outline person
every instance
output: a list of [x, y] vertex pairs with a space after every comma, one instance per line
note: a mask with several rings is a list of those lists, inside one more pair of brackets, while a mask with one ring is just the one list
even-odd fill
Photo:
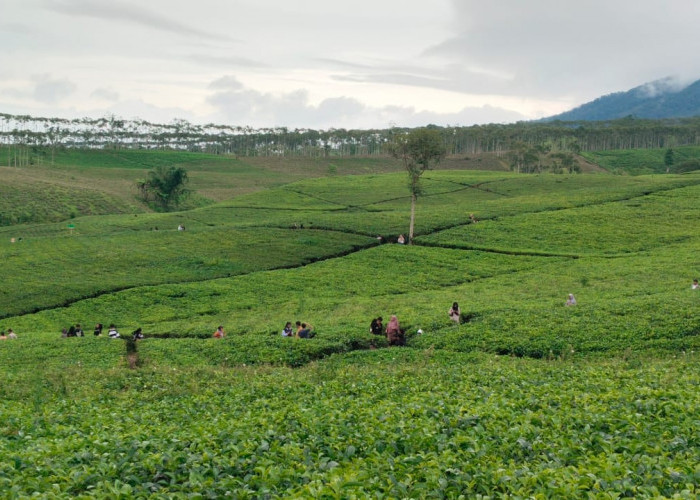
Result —
[[75, 326], [71, 325], [68, 330], [67, 333], [67, 337], [76, 337], [76, 330]]
[[10, 339], [17, 339], [17, 336], [13, 330], [13, 329], [9, 328], [7, 332], [7, 338]]
[[457, 324], [460, 324], [461, 312], [457, 302], [454, 302], [452, 306], [448, 312], [448, 314], [452, 321], [453, 321]]
[[294, 334], [292, 327], [292, 323], [287, 321], [281, 333], [281, 336], [286, 337], [292, 337]]
[[392, 315], [386, 329], [386, 336], [390, 346], [397, 346], [404, 345], [405, 341], [404, 335], [400, 328], [398, 319], [396, 315]]
[[301, 323], [301, 330], [299, 330], [298, 335], [297, 333], [298, 338], [311, 338], [316, 334], [312, 332], [313, 326], [309, 324], [305, 323]]
[[64, 338], [68, 337], [68, 330], [65, 328], [63, 328], [61, 332], [61, 337]]
[[405, 244], [405, 238], [403, 234], [400, 234], [397, 240], [397, 243], [400, 244]]
[[219, 325], [213, 335], [213, 338], [224, 338], [225, 336], [224, 327], [221, 325]]
[[566, 303], [566, 306], [573, 306], [577, 304], [576, 300], [573, 294], [569, 293], [568, 296]]
[[103, 324], [99, 323], [95, 325], [94, 331], [94, 335], [96, 336], [100, 336], [102, 332], [103, 328]]
[[178, 231], [184, 231], [185, 229], [184, 225], [180, 224], [178, 226]]
[[370, 333], [374, 334], [375, 335], [381, 335], [384, 333], [383, 330], [383, 319], [381, 316], [372, 320], [370, 326]]
[[6, 336], [5, 331], [0, 331], [0, 340], [7, 340], [8, 337]]
[[80, 324], [76, 324], [75, 331], [75, 336], [80, 337], [84, 337], [84, 332], [82, 329]]
[[133, 340], [136, 341], [144, 338], [144, 336], [142, 332], [142, 328], [140, 327], [138, 328], [133, 333]]
[[700, 285], [698, 281], [698, 279], [694, 279], [692, 284], [691, 287], [692, 290], [700, 289]]
[[108, 337], [113, 339], [116, 338], [120, 338], [120, 335], [116, 328], [115, 324], [110, 324], [108, 332]]

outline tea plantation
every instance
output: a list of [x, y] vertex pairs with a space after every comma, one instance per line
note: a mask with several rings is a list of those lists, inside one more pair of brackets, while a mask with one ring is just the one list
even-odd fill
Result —
[[[31, 215], [32, 223], [0, 226], [0, 330], [14, 329], [19, 338], [0, 342], [0, 498], [577, 498], [696, 498], [700, 492], [700, 290], [691, 290], [692, 279], [700, 277], [697, 254], [700, 243], [700, 174], [633, 176], [607, 175], [519, 175], [507, 172], [427, 171], [416, 217], [415, 245], [395, 245], [396, 236], [407, 231], [410, 204], [405, 174], [375, 165], [365, 174], [359, 164], [323, 177], [324, 165], [313, 165], [254, 187], [263, 176], [284, 165], [235, 167], [217, 158], [194, 165], [203, 183], [191, 208], [175, 213], [151, 213], [122, 191], [114, 204], [100, 204], [87, 215], [60, 220], [50, 208]], [[126, 160], [98, 155], [66, 156], [54, 166], [58, 175], [84, 176], [138, 168], [137, 159], [169, 162], [174, 158], [143, 155]], [[406, 330], [407, 347], [388, 347], [385, 338], [368, 333], [371, 318], [396, 314]], [[93, 325], [115, 323], [125, 338], [139, 326], [146, 336], [129, 355], [126, 342], [92, 335]], [[286, 321], [311, 322], [317, 335], [311, 339], [283, 338], [279, 333]], [[31, 167], [12, 169], [12, 191], [36, 174]], [[61, 330], [79, 322], [87, 336], [61, 339]], [[446, 311], [457, 300], [465, 321], [454, 325]], [[217, 174], [218, 192], [204, 185], [208, 169]], [[225, 339], [211, 338], [218, 324], [226, 327]], [[570, 292], [577, 298], [576, 306], [564, 306]]]

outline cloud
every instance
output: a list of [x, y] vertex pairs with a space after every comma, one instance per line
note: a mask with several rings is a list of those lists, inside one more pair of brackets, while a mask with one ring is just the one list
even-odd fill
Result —
[[592, 0], [577, 3], [546, 0], [484, 2], [479, 0], [452, 0], [453, 14], [452, 35], [424, 50], [423, 57], [454, 63], [454, 68], [463, 68], [452, 73], [457, 78], [466, 69], [474, 78], [461, 78], [467, 92], [481, 92], [490, 83], [492, 90], [501, 94], [559, 97], [586, 94], [598, 95], [604, 89], [624, 90], [643, 82], [657, 79], [682, 69], [689, 73], [700, 74], [700, 63], [687, 58], [687, 47], [698, 46], [699, 36], [695, 24], [700, 9], [696, 0], [671, 0], [662, 6], [656, 2], [641, 2], [637, 0]]
[[223, 90], [233, 90], [235, 91], [243, 89], [243, 84], [237, 79], [233, 76], [224, 76], [210, 83], [209, 86], [210, 89]]
[[[263, 93], [243, 87], [234, 77], [224, 77], [210, 84], [210, 89], [215, 90], [206, 100], [216, 111], [213, 119], [237, 125], [249, 125], [254, 127], [281, 126], [322, 129], [337, 128], [385, 128], [393, 124], [400, 126], [417, 127], [429, 124], [444, 125], [470, 125], [476, 123], [503, 123], [526, 119], [523, 115], [514, 111], [491, 106], [473, 107], [466, 107], [454, 113], [442, 113], [426, 111], [418, 111], [412, 107], [394, 106], [376, 107], [368, 106], [354, 98], [342, 96], [325, 99], [315, 105], [309, 102], [309, 93], [303, 89], [281, 94]], [[232, 84], [230, 88], [225, 87]]]
[[56, 103], [70, 96], [76, 91], [77, 87], [73, 82], [65, 79], [53, 79], [48, 75], [38, 75], [33, 78], [36, 83], [33, 92], [34, 99], [43, 103], [50, 104]]
[[115, 91], [107, 89], [99, 88], [91, 92], [91, 97], [102, 100], [108, 101], [115, 102], [119, 100], [119, 94]]
[[143, 7], [119, 1], [113, 0], [106, 2], [91, 0], [44, 0], [45, 7], [52, 11], [74, 17], [87, 17], [110, 21], [116, 20], [138, 25], [148, 28], [185, 36], [193, 36], [206, 39], [231, 41], [230, 37], [216, 34], [194, 28], [187, 23], [177, 21], [149, 10]]
[[268, 67], [268, 65], [253, 59], [228, 55], [218, 56], [210, 53], [206, 54], [196, 54], [192, 53], [181, 58], [184, 60], [197, 63], [208, 67], [213, 66], [219, 67], [223, 65], [228, 66], [251, 68], [263, 68]]

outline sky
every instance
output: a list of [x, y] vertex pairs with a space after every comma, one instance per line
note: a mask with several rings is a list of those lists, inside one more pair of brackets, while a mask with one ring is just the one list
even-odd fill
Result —
[[552, 116], [601, 96], [671, 76], [679, 85], [700, 79], [700, 0], [354, 0], [350, 2], [319, 0], [0, 0], [0, 113], [66, 118], [114, 116], [168, 124], [175, 119], [237, 126], [307, 128], [375, 128], [506, 123]]

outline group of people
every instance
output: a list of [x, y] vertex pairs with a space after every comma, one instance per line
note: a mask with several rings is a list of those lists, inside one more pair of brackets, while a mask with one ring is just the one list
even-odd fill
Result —
[[[405, 331], [401, 329], [397, 316], [393, 314], [385, 329], [382, 316], [372, 319], [370, 326], [370, 333], [377, 335], [385, 335], [390, 345], [405, 345]], [[286, 323], [280, 335], [284, 337], [311, 338], [316, 335], [311, 324], [304, 322], [296, 321], [295, 326], [290, 322]], [[79, 323], [62, 329], [61, 337], [84, 337], [84, 332]], [[462, 321], [461, 309], [456, 301], [448, 311], [448, 316], [456, 325]], [[0, 340], [16, 339], [17, 335], [11, 328], [6, 331], [0, 331]], [[114, 324], [109, 324], [108, 338], [120, 338], [121, 336]], [[225, 338], [224, 326], [219, 325], [212, 336], [216, 338]], [[565, 305], [570, 306], [578, 305], [574, 294], [569, 293]], [[145, 338], [140, 327], [132, 333], [134, 341]], [[93, 332], [95, 336], [101, 336], [103, 329], [103, 325], [97, 322]], [[691, 285], [692, 290], [700, 289], [699, 279], [694, 279]], [[417, 331], [422, 334], [422, 329]]]
[[75, 324], [77, 325], [72, 325], [68, 328], [63, 328], [61, 332], [61, 337], [65, 338], [68, 337], [84, 337], [84, 332], [80, 324]]
[[12, 340], [17, 339], [17, 336], [13, 329], [9, 328], [6, 333], [4, 330], [0, 330], [0, 340]]
[[383, 323], [383, 318], [380, 316], [371, 320], [370, 326], [370, 333], [377, 335], [385, 335], [390, 346], [402, 346], [406, 344], [405, 331], [400, 326], [399, 321], [396, 315], [392, 315], [385, 329]]
[[[84, 331], [79, 323], [75, 325], [72, 325], [68, 328], [63, 328], [60, 336], [64, 338], [71, 337], [84, 337]], [[113, 323], [109, 325], [107, 336], [112, 339], [121, 338], [121, 335], [117, 329], [116, 325]], [[134, 340], [139, 340], [144, 338], [141, 326], [131, 333]], [[101, 336], [104, 328], [102, 323], [97, 323], [93, 331], [94, 336]]]
[[314, 337], [316, 333], [313, 329], [313, 327], [311, 324], [304, 322], [296, 321], [294, 328], [291, 322], [286, 322], [284, 327], [280, 334], [281, 336], [286, 337], [306, 338], [310, 338]]

